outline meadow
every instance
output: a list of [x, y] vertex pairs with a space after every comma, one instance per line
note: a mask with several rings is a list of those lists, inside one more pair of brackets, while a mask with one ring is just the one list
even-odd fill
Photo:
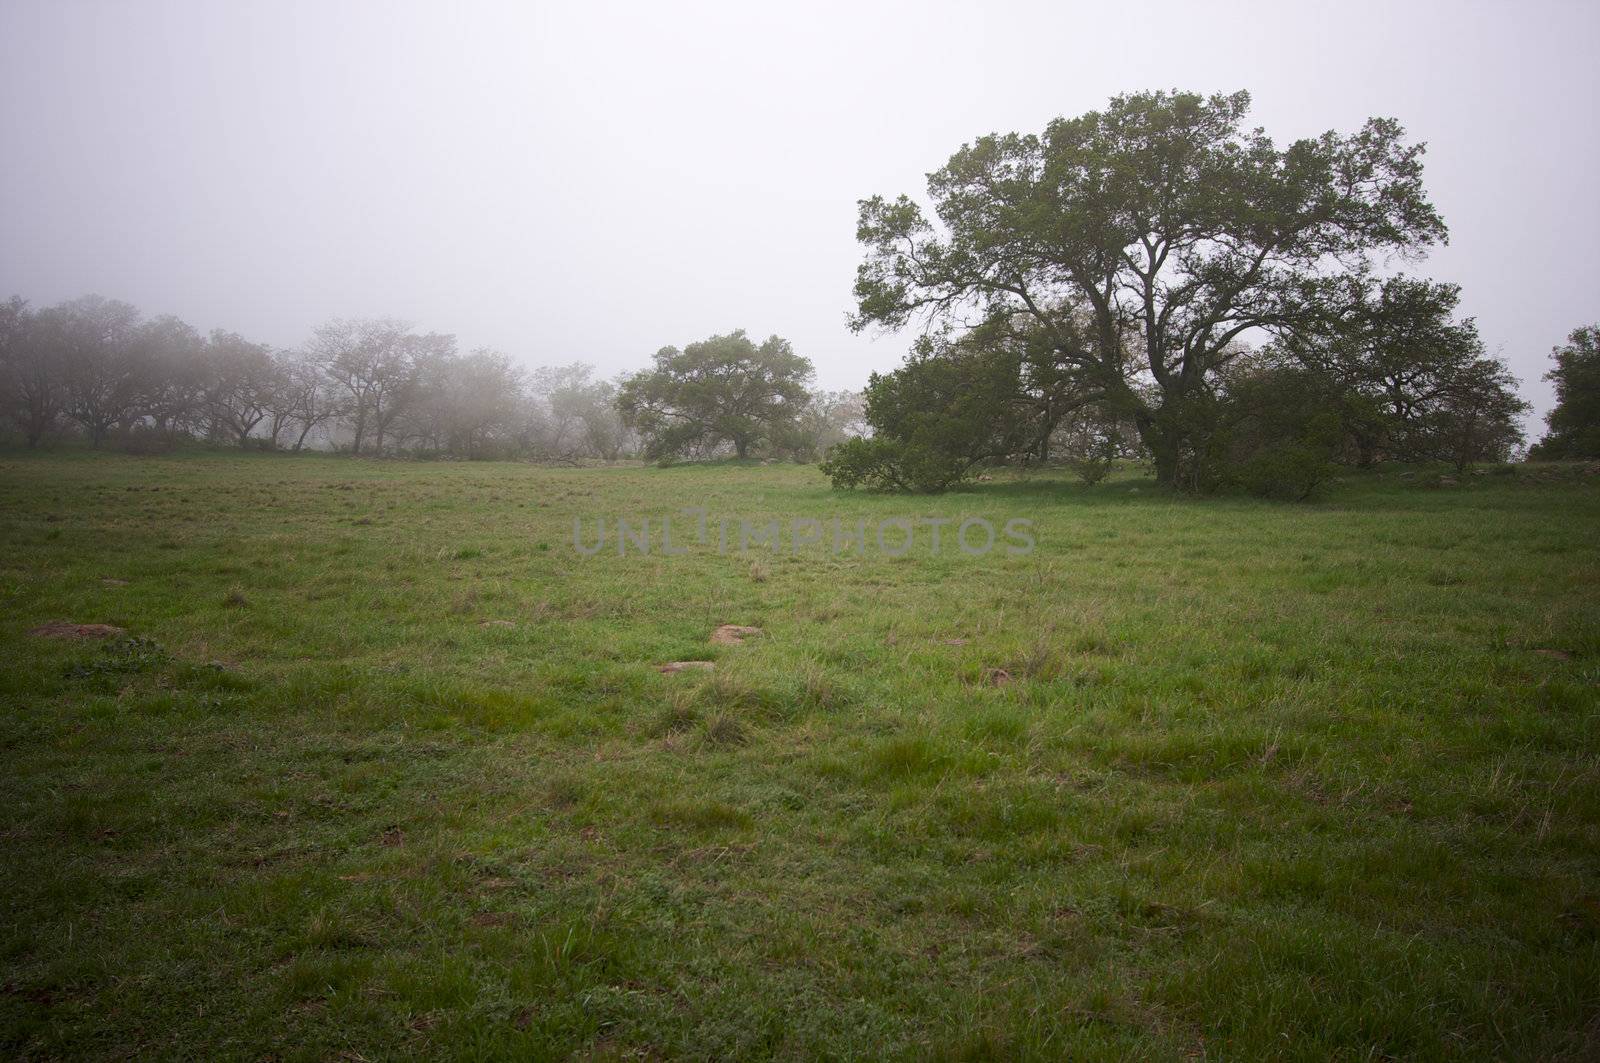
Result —
[[[1586, 1059], [1600, 1047], [1600, 477], [1486, 470], [1439, 488], [1427, 475], [1353, 474], [1307, 505], [1173, 496], [1131, 470], [1092, 488], [1053, 475], [1009, 476], [935, 498], [835, 493], [813, 466], [743, 464], [574, 469], [257, 454], [149, 456], [0, 453], [0, 1051], [9, 1057], [270, 1059], [557, 1058]], [[676, 514], [685, 506], [748, 518], [1032, 520], [1031, 553], [743, 551], [690, 541], [683, 555], [575, 551], [573, 520]], [[29, 634], [50, 621], [116, 624], [126, 637], [82, 641]], [[724, 623], [761, 628], [739, 645], [709, 643]], [[714, 669], [661, 674], [670, 661], [712, 661]]]

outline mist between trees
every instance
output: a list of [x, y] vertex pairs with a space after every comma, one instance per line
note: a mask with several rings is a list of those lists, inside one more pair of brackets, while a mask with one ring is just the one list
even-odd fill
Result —
[[35, 311], [19, 296], [0, 306], [0, 433], [31, 448], [75, 440], [96, 447], [149, 453], [195, 443], [289, 451], [312, 449], [349, 454], [526, 459], [562, 463], [636, 458], [750, 456], [809, 459], [862, 428], [859, 395], [809, 390], [812, 367], [775, 336], [759, 349], [740, 332], [657, 353], [655, 370], [606, 381], [584, 363], [529, 369], [502, 352], [484, 349], [460, 352], [453, 335], [419, 332], [393, 319], [334, 320], [322, 326], [297, 350], [274, 349], [221, 329], [206, 336], [172, 315], [146, 319], [129, 303], [89, 295]]

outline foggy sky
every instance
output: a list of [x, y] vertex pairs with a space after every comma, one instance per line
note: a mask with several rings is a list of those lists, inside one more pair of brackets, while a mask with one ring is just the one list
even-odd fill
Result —
[[1101, 107], [1115, 93], [1153, 89], [1253, 92], [1253, 118], [1281, 143], [1385, 114], [1429, 145], [1425, 183], [1451, 230], [1451, 243], [1414, 270], [1458, 284], [1490, 350], [1505, 356], [1543, 417], [1548, 350], [1576, 326], [1600, 319], [1599, 5], [1588, 3], [1118, 3], [821, 4], [367, 3], [212, 0], [197, 3], [0, 0], [0, 297], [19, 293], [41, 306], [90, 291], [278, 346], [297, 346], [329, 316], [394, 315], [537, 365], [589, 360], [608, 374], [642, 365], [657, 348], [736, 328], [788, 337], [830, 387], [861, 387], [869, 370], [896, 366], [908, 338], [851, 336], [844, 324], [856, 262], [855, 200], [873, 194], [923, 193], [925, 176], [963, 143], [989, 131], [1039, 131], [1050, 118]]

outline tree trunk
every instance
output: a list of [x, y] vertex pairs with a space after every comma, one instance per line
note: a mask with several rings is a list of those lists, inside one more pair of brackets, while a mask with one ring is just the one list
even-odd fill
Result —
[[1163, 428], [1149, 415], [1141, 414], [1135, 416], [1135, 425], [1142, 442], [1152, 455], [1158, 484], [1170, 487], [1177, 486], [1180, 455], [1180, 440], [1174, 432]]

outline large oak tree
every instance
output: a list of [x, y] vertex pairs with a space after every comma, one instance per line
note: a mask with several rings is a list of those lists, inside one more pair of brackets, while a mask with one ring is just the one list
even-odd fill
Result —
[[1339, 303], [1368, 288], [1377, 256], [1411, 256], [1446, 238], [1446, 229], [1421, 187], [1421, 145], [1408, 145], [1397, 122], [1373, 118], [1352, 135], [1330, 133], [1278, 147], [1262, 130], [1245, 128], [1250, 96], [1156, 92], [1118, 97], [1104, 110], [1050, 123], [1042, 135], [989, 135], [963, 147], [927, 181], [933, 218], [907, 196], [862, 200], [857, 233], [868, 253], [858, 272], [853, 327], [899, 329], [915, 319], [934, 327], [973, 325], [1026, 330], [1032, 342], [1043, 336], [1062, 378], [1073, 380], [1083, 396], [1130, 418], [1153, 456], [1160, 481], [1174, 483], [1193, 434], [1189, 405], [1206, 399], [1219, 373], [1244, 350], [1244, 340], [1281, 338], [1339, 316]]

